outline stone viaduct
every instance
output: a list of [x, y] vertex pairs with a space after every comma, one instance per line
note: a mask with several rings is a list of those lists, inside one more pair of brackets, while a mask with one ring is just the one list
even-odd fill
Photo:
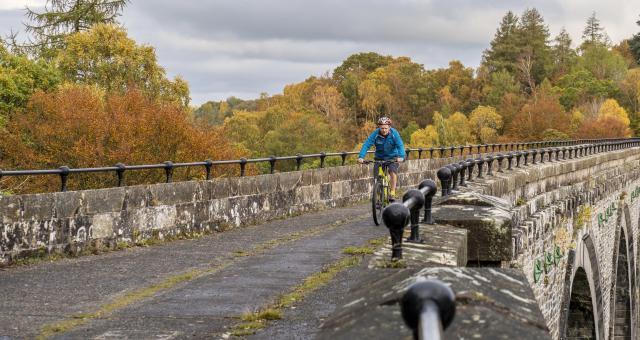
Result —
[[[406, 188], [412, 188], [426, 178], [436, 179], [436, 171], [447, 164], [462, 164], [473, 173], [460, 174], [453, 168], [455, 186], [444, 182], [445, 189], [452, 186], [453, 193], [434, 199], [433, 214], [436, 224], [456, 226], [467, 230], [467, 267], [515, 268], [523, 273], [546, 323], [550, 336], [555, 339], [636, 339], [640, 333], [638, 261], [640, 204], [640, 141], [633, 139], [613, 143], [595, 144], [522, 152], [512, 155], [507, 162], [465, 162], [469, 155], [429, 159], [413, 159], [403, 163], [400, 183]], [[371, 166], [342, 166], [337, 167], [246, 177], [68, 192], [0, 197], [0, 264], [8, 264], [18, 259], [43, 253], [78, 252], [94, 247], [115, 248], [119, 242], [137, 242], [141, 240], [224, 230], [238, 226], [313, 210], [342, 206], [367, 199], [371, 189]]]

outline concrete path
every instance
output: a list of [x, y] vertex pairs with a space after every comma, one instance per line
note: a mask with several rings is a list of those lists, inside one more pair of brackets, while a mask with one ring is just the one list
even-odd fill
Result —
[[[366, 241], [387, 235], [387, 228], [373, 226], [368, 204], [322, 211], [211, 235], [195, 240], [185, 240], [144, 248], [140, 247], [99, 255], [0, 270], [0, 338], [32, 338], [44, 335], [64, 339], [138, 339], [215, 338], [227, 337], [240, 314], [260, 309], [274, 302], [276, 298], [302, 283], [304, 279], [345, 256], [342, 252], [343, 247], [364, 245]], [[348, 291], [366, 271], [363, 264], [338, 275], [332, 283], [314, 292], [302, 302], [285, 311], [284, 319], [270, 324], [276, 326], [259, 331], [254, 337], [311, 338], [323, 318], [332, 312], [341, 295]]]

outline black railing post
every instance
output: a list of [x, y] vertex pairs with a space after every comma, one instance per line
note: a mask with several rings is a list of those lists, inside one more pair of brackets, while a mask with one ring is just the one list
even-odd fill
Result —
[[433, 155], [434, 149], [432, 146], [430, 149], [429, 147], [429, 154], [430, 152], [429, 158], [432, 159], [433, 159]]
[[492, 155], [488, 155], [485, 159], [486, 159], [488, 169], [487, 174], [487, 176], [493, 176], [492, 163], [493, 165], [494, 158]]
[[166, 183], [170, 183], [172, 180], [173, 166], [173, 162], [171, 161], [166, 161], [163, 163], [164, 165], [166, 177]]
[[504, 155], [502, 153], [498, 153], [496, 157], [496, 158], [498, 162], [498, 168], [497, 172], [503, 172], [502, 167], [502, 162], [504, 158]]
[[241, 177], [245, 176], [245, 172], [246, 168], [247, 160], [246, 158], [241, 158], [240, 161], [240, 165], [241, 173], [240, 175]]
[[125, 165], [122, 163], [118, 163], [115, 165], [117, 169], [116, 171], [117, 179], [117, 186], [120, 187], [124, 186], [124, 179]]
[[276, 160], [277, 160], [275, 156], [271, 156], [269, 157], [270, 169], [270, 174], [273, 174], [275, 170], [275, 168]]
[[342, 166], [344, 166], [346, 162], [347, 153], [346, 151], [342, 151], [341, 154], [342, 162]]
[[[431, 211], [432, 205], [432, 200], [437, 190], [437, 185], [432, 179], [428, 179], [421, 182], [419, 186], [419, 190], [424, 192], [425, 201], [424, 206], [424, 217], [423, 222], [427, 224], [434, 224]], [[428, 190], [423, 191], [424, 187]]]
[[212, 171], [213, 161], [210, 159], [206, 159], [208, 160], [205, 160], [206, 180], [211, 180], [212, 176]]
[[437, 280], [430, 279], [422, 281], [419, 281], [411, 285], [400, 300], [401, 314], [406, 324], [413, 332], [414, 340], [439, 340], [443, 338], [443, 332], [452, 322], [454, 318], [456, 309], [455, 298], [455, 294], [449, 286]]
[[392, 203], [383, 210], [382, 217], [385, 224], [389, 230], [392, 244], [392, 260], [397, 260], [402, 259], [402, 239], [404, 227], [409, 223], [411, 212], [404, 204], [397, 202]]
[[478, 176], [477, 174], [476, 178], [483, 178], [482, 172], [483, 168], [484, 161], [482, 157], [478, 157], [475, 161], [476, 164], [478, 169]]
[[449, 189], [449, 183], [451, 179], [451, 171], [450, 169], [446, 167], [441, 167], [437, 172], [437, 176], [441, 183], [441, 192], [443, 197], [448, 195], [450, 194]]
[[471, 181], [472, 179], [473, 172], [473, 168], [475, 165], [474, 159], [473, 158], [469, 158], [466, 160], [467, 172], [467, 176], [468, 174], [467, 181]]
[[321, 152], [320, 155], [320, 168], [324, 168], [325, 161], [326, 155], [326, 153], [325, 152]]
[[303, 157], [302, 156], [300, 153], [297, 153], [296, 156], [296, 170], [299, 171], [300, 171], [302, 161]]
[[506, 156], [508, 162], [508, 166], [506, 170], [512, 170], [512, 163], [511, 161], [513, 157], [513, 152], [508, 152]]
[[451, 170], [452, 176], [452, 181], [451, 190], [457, 190], [458, 188], [458, 183], [457, 185], [459, 170], [456, 164], [454, 163], [446, 166]]
[[418, 159], [421, 159], [422, 157], [423, 148], [418, 148]]
[[527, 166], [528, 166], [528, 156], [530, 152], [527, 150], [523, 150], [525, 151], [522, 151], [524, 159], [524, 164], [522, 165]]
[[[406, 239], [406, 242], [415, 243], [424, 243], [419, 234], [419, 222], [420, 212], [421, 208], [425, 205], [425, 197], [424, 193], [420, 190], [416, 189], [411, 189], [406, 192], [403, 196], [403, 203], [407, 203], [408, 207], [410, 211], [410, 224], [411, 232], [409, 238]], [[408, 204], [408, 200], [413, 200], [412, 204]]]
[[441, 146], [440, 149], [440, 158], [445, 158], [445, 150], [446, 150], [444, 146]]
[[411, 150], [407, 148], [406, 150], [405, 148], [405, 160], [409, 160], [410, 158], [410, 156]]
[[59, 191], [66, 192], [67, 190], [67, 183], [68, 175], [70, 171], [70, 168], [66, 166], [62, 166], [58, 169], [62, 172], [60, 173], [61, 185], [61, 190]]
[[465, 186], [466, 188], [467, 184], [465, 182], [466, 165], [465, 161], [460, 161], [458, 164], [459, 168], [460, 166], [459, 186]]
[[532, 163], [533, 165], [537, 164], [536, 161], [536, 155], [538, 154], [538, 150], [536, 149], [534, 149], [531, 151], [532, 155]]

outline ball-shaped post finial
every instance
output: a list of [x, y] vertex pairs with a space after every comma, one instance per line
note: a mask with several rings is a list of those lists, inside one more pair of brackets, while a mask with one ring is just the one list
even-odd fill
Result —
[[443, 329], [446, 329], [451, 323], [455, 315], [456, 306], [455, 305], [455, 295], [449, 286], [438, 280], [427, 280], [413, 283], [402, 297], [400, 302], [401, 306], [401, 313], [405, 322], [412, 330], [416, 330], [420, 322], [420, 318], [426, 304], [430, 301], [434, 302], [437, 307]]

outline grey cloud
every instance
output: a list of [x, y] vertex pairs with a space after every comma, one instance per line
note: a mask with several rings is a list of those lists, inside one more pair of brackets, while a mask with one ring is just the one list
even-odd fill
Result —
[[[185, 0], [134, 0], [126, 8], [120, 20], [135, 41], [155, 46], [159, 63], [164, 66], [169, 76], [180, 75], [189, 82], [194, 105], [210, 100], [220, 100], [232, 95], [244, 98], [257, 97], [260, 92], [279, 93], [286, 84], [299, 82], [312, 75], [319, 75], [334, 68], [352, 53], [372, 51], [385, 55], [406, 56], [430, 69], [444, 67], [452, 60], [459, 60], [469, 67], [478, 67], [483, 50], [487, 48], [503, 15], [509, 10], [519, 15], [527, 8], [538, 8], [554, 37], [564, 26], [578, 45], [585, 22], [594, 10], [614, 42], [640, 31], [635, 23], [640, 13], [640, 1], [611, 0], [607, 2], [591, 0], [536, 0], [525, 3], [499, 0], [327, 0], [318, 1], [298, 0], [223, 0], [207, 1]], [[10, 27], [22, 29], [23, 11], [0, 11], [0, 34], [8, 33]]]

